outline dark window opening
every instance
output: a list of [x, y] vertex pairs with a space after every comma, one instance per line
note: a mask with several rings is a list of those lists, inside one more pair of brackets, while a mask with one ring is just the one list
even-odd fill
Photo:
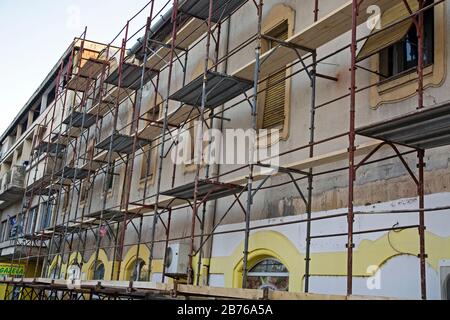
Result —
[[33, 110], [33, 122], [37, 121], [37, 119], [38, 119], [40, 115], [40, 111], [39, 110], [35, 110], [34, 112]]
[[47, 107], [51, 105], [55, 100], [56, 96], [56, 86], [48, 93], [47, 98]]
[[249, 271], [248, 276], [248, 288], [253, 289], [266, 289], [266, 288], [277, 291], [289, 291], [289, 271], [282, 263], [277, 260], [273, 259], [267, 259], [262, 261], [255, 266]]
[[45, 230], [51, 226], [52, 219], [52, 215], [53, 211], [52, 204], [48, 202], [44, 203], [43, 202], [42, 210], [41, 215], [42, 213], [41, 222], [41, 230]]
[[2, 242], [6, 241], [7, 227], [7, 222], [6, 220], [1, 223], [0, 232], [0, 242]]
[[[287, 70], [276, 73], [267, 78], [267, 89], [265, 93], [265, 98], [262, 125], [262, 129], [270, 129], [282, 127], [285, 121], [286, 113], [285, 115], [286, 81], [282, 81], [287, 77]], [[266, 34], [269, 36], [285, 42], [288, 38], [289, 31], [289, 26], [286, 20], [277, 27]], [[269, 50], [278, 46], [280, 42], [274, 41], [268, 41], [267, 45]]]
[[17, 216], [16, 216], [9, 218], [9, 230], [8, 239], [6, 240], [11, 240], [15, 239], [18, 234], [19, 229], [19, 225], [17, 219], [18, 219]]
[[107, 189], [108, 191], [112, 190], [114, 185], [115, 169], [115, 162], [113, 162], [110, 167], [107, 174]]
[[[385, 49], [380, 52], [380, 73], [389, 78], [413, 71], [418, 67], [418, 40], [416, 28], [413, 23], [406, 36], [400, 41]], [[424, 47], [424, 67], [431, 66], [434, 62], [434, 9], [429, 9], [424, 12], [424, 39], [423, 43]], [[425, 5], [432, 4], [428, 0]]]
[[37, 215], [38, 215], [38, 207], [31, 208], [28, 214], [28, 217], [26, 225], [26, 231], [25, 229], [26, 234], [33, 234], [35, 231]]
[[23, 135], [27, 130], [28, 128], [28, 122], [26, 121], [22, 123], [21, 126], [21, 131]]

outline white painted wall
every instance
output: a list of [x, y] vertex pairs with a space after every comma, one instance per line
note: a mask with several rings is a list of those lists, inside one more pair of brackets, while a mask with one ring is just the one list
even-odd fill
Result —
[[[386, 262], [378, 272], [381, 280], [379, 289], [371, 290], [367, 287], [367, 278], [354, 278], [354, 293], [360, 295], [385, 296], [409, 299], [420, 299], [420, 281], [419, 262], [417, 257], [401, 255]], [[389, 228], [398, 223], [401, 226], [418, 225], [418, 213], [413, 213], [409, 214], [385, 214], [357, 216], [355, 224], [355, 231]], [[346, 277], [322, 277], [312, 276], [311, 281], [311, 292], [329, 294], [346, 294]], [[450, 237], [450, 210], [426, 212], [426, 221], [427, 231], [443, 238]], [[244, 240], [243, 232], [215, 236], [213, 246], [213, 257], [226, 257], [231, 255]], [[285, 226], [274, 226], [263, 230], [278, 232], [286, 236], [301, 254], [305, 254], [305, 244], [306, 224], [294, 224]], [[346, 253], [346, 237], [313, 240], [311, 249], [312, 253], [332, 253], [339, 252]], [[312, 222], [312, 235], [319, 235], [346, 232], [347, 228], [346, 218]], [[357, 207], [356, 211], [370, 212], [375, 211], [414, 209], [418, 207], [418, 199], [400, 199], [400, 200], [364, 207]], [[440, 272], [427, 265], [427, 291], [430, 299], [441, 299], [441, 287]], [[425, 201], [427, 208], [450, 206], [450, 193], [427, 195]], [[304, 215], [290, 217], [251, 222], [251, 227], [297, 221], [304, 219]], [[384, 236], [385, 232], [355, 236], [356, 250], [363, 240], [368, 240], [374, 241]], [[218, 232], [242, 229], [245, 224], [235, 224], [219, 227]], [[346, 212], [346, 208], [332, 211], [313, 213], [314, 217], [331, 215]], [[212, 280], [222, 284], [213, 276]], [[314, 275], [314, 268], [310, 271]], [[258, 230], [253, 233], [262, 231]], [[368, 273], [368, 277], [372, 274]]]
[[[399, 256], [390, 260], [377, 272], [375, 276], [366, 278], [353, 278], [353, 291], [355, 295], [378, 296], [399, 298], [402, 299], [421, 299], [420, 290], [420, 271], [418, 258], [410, 256]], [[310, 280], [310, 287], [311, 292], [323, 294], [340, 294], [345, 295], [347, 288], [347, 277], [312, 276]], [[441, 299], [439, 273], [428, 265], [426, 271], [427, 281], [427, 298], [431, 300], [437, 300]]]

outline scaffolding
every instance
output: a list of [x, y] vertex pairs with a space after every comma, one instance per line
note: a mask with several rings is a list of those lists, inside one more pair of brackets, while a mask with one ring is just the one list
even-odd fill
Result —
[[[352, 295], [354, 235], [416, 228], [419, 232], [421, 296], [426, 299], [425, 213], [440, 208], [425, 208], [424, 187], [425, 150], [450, 144], [449, 131], [446, 125], [450, 112], [449, 103], [424, 108], [424, 61], [423, 38], [424, 12], [446, 2], [442, 0], [426, 4], [424, 0], [418, 0], [418, 10], [412, 10], [407, 1], [377, 0], [352, 0], [323, 17], [319, 17], [319, 1], [314, 1], [313, 24], [286, 40], [279, 40], [262, 33], [262, 24], [264, 1], [232, 0], [169, 0], [158, 11], [153, 0], [132, 17], [110, 44], [94, 44], [102, 50], [92, 51], [92, 42], [86, 39], [87, 30], [71, 44], [69, 56], [61, 60], [57, 80], [56, 99], [47, 117], [38, 127], [33, 142], [33, 152], [23, 204], [22, 223], [27, 226], [34, 206], [44, 204], [59, 213], [65, 204], [69, 209], [61, 224], [56, 213], [46, 230], [17, 236], [11, 264], [34, 264], [34, 277], [6, 278], [0, 282], [8, 285], [6, 298], [10, 297], [15, 288], [22, 288], [26, 299], [122, 299], [144, 299], [184, 297], [269, 299], [291, 298], [304, 299], [325, 297], [310, 295], [311, 244], [314, 239], [330, 237], [347, 237], [347, 298]], [[209, 165], [196, 164], [194, 181], [180, 185], [176, 180], [177, 165], [173, 165], [170, 190], [163, 190], [163, 169], [171, 150], [178, 147], [179, 137], [193, 121], [200, 121], [198, 137], [202, 137], [205, 128], [212, 128], [217, 120], [223, 129], [226, 111], [250, 104], [251, 128], [257, 131], [258, 98], [270, 88], [260, 85], [272, 75], [281, 73], [293, 67], [297, 67], [278, 82], [306, 73], [311, 85], [309, 143], [282, 153], [280, 157], [306, 151], [309, 157], [277, 167], [275, 174], [268, 172], [264, 161], [250, 160], [247, 165], [225, 172], [213, 172]], [[275, 175], [286, 177], [305, 204], [307, 218], [293, 223], [306, 225], [305, 294], [288, 294], [246, 289], [248, 284], [250, 233], [255, 230], [273, 227], [269, 225], [255, 227], [251, 225], [253, 200], [259, 191], [282, 186], [266, 186], [267, 181]], [[356, 122], [357, 95], [373, 86], [357, 88], [357, 72], [377, 72], [358, 65], [358, 45], [409, 19], [413, 20], [419, 41], [418, 58], [418, 111], [358, 129]], [[354, 212], [355, 184], [358, 168], [394, 158], [400, 159], [417, 187], [419, 202], [417, 225], [371, 230], [353, 230], [356, 217], [369, 212]], [[245, 237], [243, 257], [243, 289], [209, 289], [199, 286], [205, 245], [217, 234], [243, 233]], [[312, 216], [314, 177], [348, 170], [348, 212], [319, 218]], [[163, 261], [167, 260], [169, 242], [189, 239], [190, 251], [187, 284], [151, 284], [155, 245], [162, 244], [165, 248]], [[101, 249], [112, 251], [111, 281], [84, 281], [78, 286], [69, 288], [66, 281], [60, 280], [65, 256], [76, 255], [75, 264], [80, 264], [77, 254], [95, 253], [95, 271]], [[351, 52], [351, 82], [349, 93], [320, 104], [316, 100], [317, 81], [338, 81], [332, 77], [317, 72], [317, 65], [343, 52]], [[316, 138], [317, 113], [334, 103], [350, 98], [349, 127], [344, 133], [320, 140]], [[131, 195], [135, 158], [158, 150], [155, 193], [149, 194], [150, 188], [145, 181], [142, 199], [134, 200]], [[407, 7], [409, 15], [367, 36], [358, 38], [356, 29], [368, 19], [367, 8], [375, 4], [385, 11], [401, 3]], [[144, 244], [150, 247], [148, 282], [120, 282], [125, 248], [137, 245], [136, 265], [140, 256], [139, 247]], [[230, 50], [230, 18], [244, 6], [255, 6], [258, 32]], [[312, 235], [314, 221], [347, 217], [348, 231], [344, 234]], [[205, 46], [203, 74], [187, 84], [186, 76], [190, 50]], [[186, 237], [172, 237], [171, 230], [173, 213], [187, 208], [191, 211], [190, 234]], [[233, 199], [209, 232], [205, 231], [206, 204], [225, 198]], [[227, 60], [255, 44], [255, 59], [230, 75]], [[246, 228], [221, 232], [217, 230], [235, 206], [242, 211]], [[111, 181], [121, 165], [125, 173], [119, 205], [110, 206], [108, 202]], [[351, 43], [321, 58], [316, 52], [320, 47], [350, 31]], [[316, 146], [348, 138], [348, 148], [317, 156]], [[146, 86], [154, 93], [155, 101], [151, 110], [142, 111], [143, 91]], [[93, 207], [92, 198], [98, 178], [103, 176], [101, 208]], [[118, 121], [124, 105], [131, 105], [132, 120], [124, 126]], [[173, 91], [173, 75], [177, 67], [183, 71], [183, 86]], [[166, 93], [161, 102], [157, 101], [162, 72], [167, 72]], [[130, 26], [139, 15], [147, 15], [146, 25], [133, 33]], [[412, 153], [418, 156], [418, 174], [411, 169], [404, 158]], [[337, 163], [344, 160], [348, 161], [348, 166], [327, 171], [318, 171], [318, 167]], [[144, 219], [151, 221], [151, 234], [148, 243], [143, 238]], [[391, 149], [394, 155], [373, 160], [378, 151]], [[276, 46], [266, 52], [261, 51], [263, 40], [275, 42]], [[223, 25], [227, 26], [225, 50], [221, 49]], [[145, 34], [138, 40], [139, 48], [128, 49], [140, 32]], [[371, 142], [357, 145], [356, 136], [372, 138]], [[137, 243], [126, 243], [126, 234], [135, 233]], [[50, 275], [49, 266], [57, 259], [57, 274]], [[164, 228], [165, 239], [157, 239], [157, 228]], [[229, 178], [236, 172], [244, 172], [241, 178]], [[307, 190], [300, 188], [301, 181], [306, 181]], [[168, 277], [164, 266], [162, 282]], [[196, 159], [202, 159], [201, 151], [197, 150]], [[96, 245], [88, 244], [89, 234]], [[392, 215], [406, 212], [392, 211]], [[68, 274], [69, 260], [64, 275]]]

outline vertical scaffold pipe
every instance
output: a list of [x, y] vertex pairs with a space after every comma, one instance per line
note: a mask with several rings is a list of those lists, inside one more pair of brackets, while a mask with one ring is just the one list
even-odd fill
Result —
[[358, 4], [358, 0], [353, 0], [352, 5], [352, 18], [351, 41], [351, 67], [350, 104], [349, 145], [349, 175], [348, 198], [348, 215], [347, 219], [348, 225], [347, 256], [347, 294], [352, 296], [353, 290], [353, 255], [354, 243], [353, 238], [354, 216], [354, 193], [355, 171], [355, 127], [356, 93], [356, 63], [357, 41], [357, 21], [359, 8]]
[[[254, 157], [255, 153], [253, 149], [254, 145], [250, 142], [249, 151], [249, 163], [250, 167], [248, 181], [248, 191], [246, 213], [245, 218], [246, 222], [245, 233], [243, 259], [243, 272], [242, 287], [247, 289], [248, 271], [248, 256], [250, 233], [251, 209], [253, 202], [252, 187], [253, 189], [253, 181], [254, 161], [255, 161]], [[262, 18], [264, 1], [260, 0], [257, 6], [258, 21], [257, 42], [255, 53], [254, 87], [253, 88], [254, 94], [252, 104], [252, 128], [255, 135], [256, 135], [257, 125], [257, 115], [258, 93], [258, 88], [260, 73], [260, 61], [262, 42]]]
[[172, 38], [170, 52], [167, 88], [164, 106], [164, 118], [162, 132], [162, 142], [160, 145], [160, 150], [158, 170], [158, 176], [156, 189], [155, 206], [155, 210], [152, 224], [150, 248], [149, 261], [148, 270], [149, 268], [148, 276], [148, 280], [150, 280], [152, 271], [152, 267], [154, 252], [156, 232], [157, 223], [159, 218], [159, 204], [162, 180], [163, 163], [165, 151], [165, 147], [164, 138], [166, 134], [168, 126], [168, 121], [169, 99], [171, 87], [173, 68], [173, 64], [175, 56], [176, 43], [177, 39], [177, 29], [178, 7], [178, 0], [173, 0], [172, 21]]
[[209, 67], [209, 56], [211, 40], [212, 26], [213, 0], [209, 0], [209, 11], [207, 25], [208, 23], [208, 29], [206, 41], [206, 47], [204, 71], [203, 75], [202, 96], [200, 112], [200, 122], [199, 129], [196, 136], [195, 149], [196, 173], [195, 180], [194, 193], [193, 210], [191, 224], [191, 231], [190, 252], [189, 261], [188, 284], [194, 284], [193, 257], [195, 249], [195, 237], [196, 221], [198, 214], [198, 210], [201, 204], [202, 203], [198, 203], [198, 191], [200, 179], [200, 174], [203, 150], [202, 149], [202, 144], [204, 128], [204, 118], [207, 96], [207, 79]]

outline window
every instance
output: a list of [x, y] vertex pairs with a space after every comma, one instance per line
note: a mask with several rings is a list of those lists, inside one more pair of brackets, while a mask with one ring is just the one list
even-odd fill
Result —
[[273, 259], [267, 259], [260, 262], [249, 271], [248, 276], [248, 289], [263, 289], [268, 288], [277, 291], [289, 291], [289, 273], [286, 267], [282, 263], [277, 260]]
[[96, 270], [94, 271], [93, 280], [104, 280], [105, 272], [105, 267], [103, 263], [99, 261], [97, 264]]
[[41, 230], [44, 230], [50, 227], [51, 226], [52, 218], [52, 204], [49, 202], [45, 202], [47, 203], [43, 203], [42, 207], [41, 216]]
[[[285, 66], [284, 70], [273, 71], [270, 75], [265, 74], [263, 80], [260, 84], [258, 89], [260, 93], [258, 96], [257, 115], [257, 125], [258, 129], [279, 130], [279, 139], [284, 140], [289, 139], [290, 125], [291, 93], [291, 81], [292, 67]], [[265, 16], [262, 22], [262, 33], [269, 38], [263, 38], [261, 50], [263, 54], [267, 54], [267, 52], [280, 46], [280, 41], [284, 41], [293, 36], [295, 29], [295, 10], [285, 3], [280, 3], [272, 6], [269, 12]], [[278, 39], [278, 41], [270, 39], [271, 38]]]
[[10, 300], [13, 301], [19, 301], [21, 297], [22, 289], [19, 287], [14, 287], [12, 292], [11, 295]]
[[15, 227], [16, 229], [16, 235], [13, 237], [15, 238], [18, 236], [22, 236], [24, 231], [24, 226], [26, 221], [25, 220], [25, 214], [21, 213], [18, 216]]
[[47, 98], [47, 106], [45, 107], [49, 107], [55, 100], [56, 98], [56, 86], [48, 93]]
[[1, 223], [0, 236], [0, 242], [2, 242], [6, 241], [7, 227], [7, 222], [6, 220]]
[[69, 186], [65, 194], [64, 193], [63, 206], [63, 211], [62, 209], [63, 214], [67, 212], [69, 209], [71, 195], [71, 191], [70, 186]]
[[31, 112], [33, 112], [33, 124], [38, 119], [40, 115], [40, 111], [39, 110], [35, 110]]
[[[403, 39], [384, 49], [380, 53], [380, 73], [387, 78], [390, 78], [416, 69], [418, 65], [418, 40], [416, 28], [414, 24], [411, 24], [411, 26]], [[434, 10], [427, 10], [424, 14], [424, 66], [428, 66], [434, 63]], [[429, 1], [426, 5], [430, 5]]]
[[88, 191], [87, 182], [85, 181], [83, 181], [80, 186], [80, 201], [81, 203], [85, 203], [87, 199], [88, 195]]
[[35, 231], [36, 220], [37, 218], [38, 207], [35, 207], [29, 210], [26, 228], [26, 234], [33, 234]]
[[[285, 105], [286, 101], [285, 97], [287, 84], [283, 79], [285, 79], [287, 75], [287, 69], [271, 76], [267, 79], [264, 103], [264, 109], [262, 123], [262, 128], [265, 129], [281, 128], [284, 124], [286, 115], [285, 112]], [[288, 39], [288, 22], [286, 20], [277, 27], [267, 33], [268, 36], [284, 41]], [[267, 51], [274, 48], [279, 44], [275, 41], [267, 41]]]
[[[375, 70], [384, 75], [371, 74], [370, 106], [373, 110], [383, 105], [405, 100], [416, 96], [418, 75], [415, 69], [417, 62], [417, 44], [415, 27], [411, 20], [407, 20], [409, 13], [402, 1], [397, 5], [383, 13], [381, 17], [381, 26], [385, 27], [397, 21], [404, 21], [392, 28], [376, 33], [366, 41], [358, 55], [360, 60], [371, 57], [369, 61], [371, 70]], [[447, 23], [446, 18], [446, 4], [442, 3], [436, 5], [433, 9], [429, 9], [424, 12], [424, 49], [425, 53], [424, 58], [425, 65], [423, 83], [425, 89], [432, 87], [436, 88], [442, 86], [446, 78]], [[408, 0], [412, 11], [418, 11], [418, 1]]]
[[106, 176], [107, 181], [106, 182], [106, 187], [108, 191], [112, 191], [114, 184], [115, 171], [115, 167], [116, 163], [114, 162], [112, 162], [110, 167]]
[[148, 275], [148, 269], [144, 261], [140, 259], [134, 263], [132, 265], [133, 270], [131, 274], [131, 279], [129, 280], [136, 281], [147, 281]]
[[155, 155], [157, 155], [157, 149], [153, 147], [152, 143], [148, 145], [146, 145], [143, 149], [142, 162], [140, 179], [143, 180], [148, 179], [152, 179], [154, 174], [155, 163], [156, 159]]
[[[153, 142], [143, 148], [142, 162], [141, 167], [140, 178], [142, 182], [142, 180], [153, 179], [154, 175], [156, 171], [156, 164], [158, 156], [158, 148], [154, 146], [158, 143]], [[153, 121], [158, 122], [162, 118], [163, 114], [162, 102], [162, 98], [159, 94], [155, 92], [149, 99], [149, 105], [148, 103], [145, 109], [149, 111], [144, 112], [140, 126], [144, 127], [148, 127]], [[156, 93], [156, 99], [154, 98]]]
[[18, 222], [17, 220], [17, 216], [16, 216], [9, 218], [9, 225], [8, 238], [7, 240], [15, 239], [17, 235], [19, 228]]

